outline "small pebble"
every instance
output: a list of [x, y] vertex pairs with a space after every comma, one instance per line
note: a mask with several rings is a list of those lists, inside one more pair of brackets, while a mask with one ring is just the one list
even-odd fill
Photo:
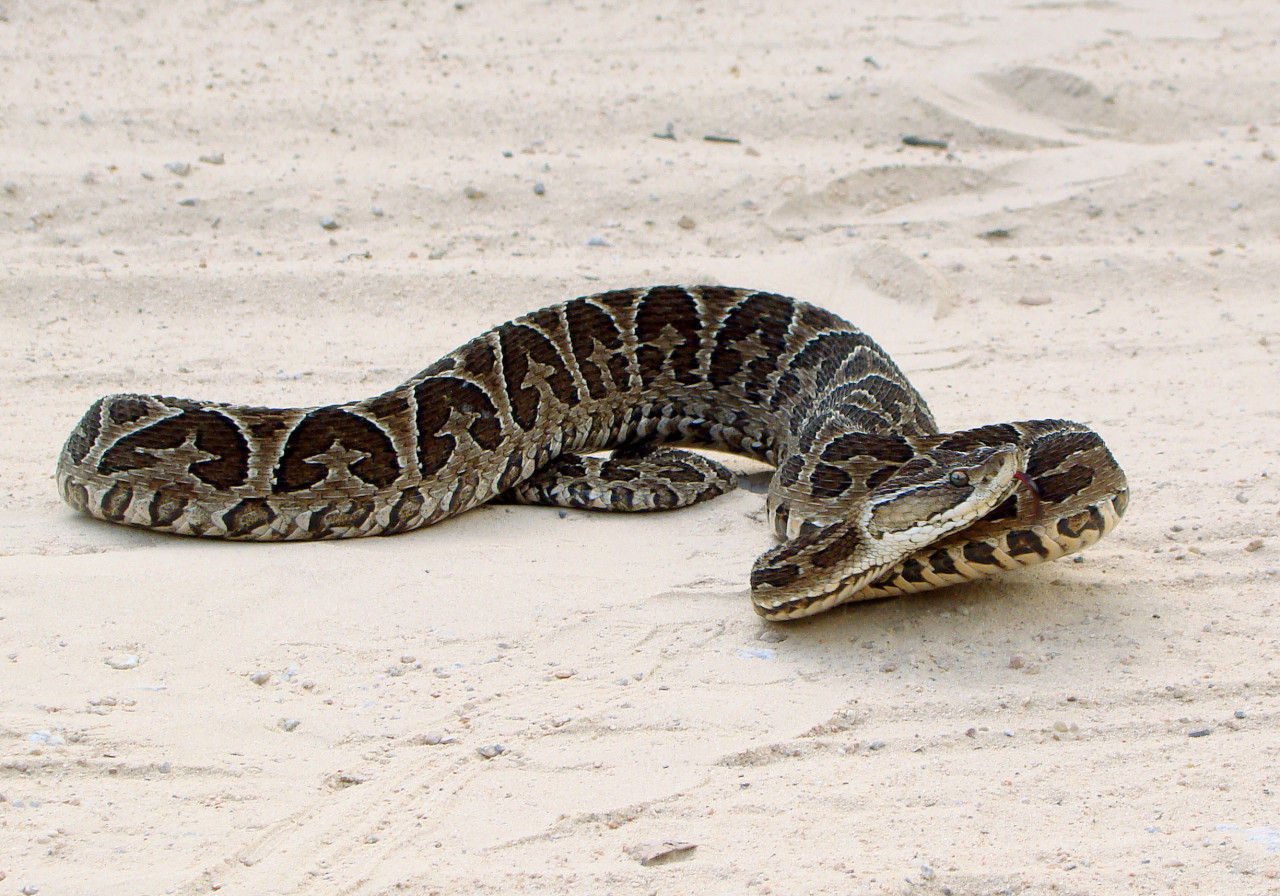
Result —
[[594, 235], [584, 241], [584, 245], [595, 247], [608, 247], [612, 245], [607, 239], [599, 235]]
[[1210, 729], [1197, 729], [1199, 730], [1192, 731], [1188, 733], [1188, 737], [1196, 738], [1201, 737], [1207, 736], [1211, 733]]
[[1025, 295], [1019, 298], [1017, 303], [1028, 306], [1043, 306], [1051, 303], [1052, 299], [1049, 295]]
[[483, 758], [490, 759], [495, 757], [505, 752], [505, 748], [500, 744], [484, 745], [476, 749], [478, 754]]
[[643, 843], [623, 848], [625, 852], [644, 866], [659, 864], [675, 858], [686, 856], [697, 848], [697, 844], [671, 840], [663, 840]]
[[140, 664], [141, 660], [138, 655], [128, 654], [126, 655], [116, 655], [108, 658], [105, 662], [109, 667], [118, 670], [125, 670], [134, 669]]
[[909, 146], [942, 149], [948, 149], [948, 143], [946, 140], [934, 138], [924, 138], [913, 135], [907, 135], [902, 138], [902, 143]]
[[788, 638], [788, 634], [775, 628], [767, 628], [759, 634], [758, 640], [768, 643], [780, 643], [784, 641]]
[[41, 729], [27, 735], [27, 740], [34, 743], [39, 743], [52, 746], [59, 746], [66, 744], [65, 738], [60, 735], [54, 734], [47, 730]]
[[692, 218], [687, 215], [683, 215], [678, 220], [676, 225], [682, 229], [689, 230], [696, 228], [696, 223]]
[[186, 162], [170, 162], [163, 165], [166, 169], [175, 174], [182, 177], [189, 175], [191, 168], [190, 164]]
[[1247, 552], [1255, 552], [1261, 549], [1264, 545], [1263, 539], [1259, 538], [1255, 538], [1246, 545], [1244, 549]]
[[219, 152], [217, 153], [203, 154], [198, 157], [198, 160], [203, 163], [213, 165], [223, 165], [225, 160], [223, 153]]
[[477, 200], [485, 198], [486, 193], [472, 186], [465, 187], [463, 192], [465, 197], [471, 200]]
[[20, 893], [24, 896], [32, 896], [39, 892], [39, 887], [33, 884], [26, 884], [20, 889]]
[[433, 730], [427, 732], [420, 736], [420, 742], [425, 745], [439, 745], [446, 742], [446, 736], [443, 731]]
[[286, 732], [291, 732], [297, 729], [301, 723], [299, 719], [295, 718], [286, 718], [279, 721], [279, 727]]
[[371, 210], [372, 214], [376, 217], [383, 217], [385, 213], [382, 207], [378, 205], [374, 205]]
[[6, 195], [12, 196], [16, 196], [18, 191], [18, 186], [15, 181], [5, 181], [0, 187]]
[[930, 865], [922, 865], [920, 868], [920, 874], [923, 880], [928, 881], [933, 880], [935, 876], [935, 871]]
[[1015, 655], [1009, 659], [1008, 667], [1011, 669], [1023, 669], [1026, 663], [1025, 658], [1021, 655]]
[[338, 229], [341, 225], [331, 216], [325, 216], [320, 219], [319, 225], [324, 229], [332, 231]]
[[545, 194], [546, 190], [545, 185], [541, 182], [536, 182], [533, 186], [533, 190], [534, 194], [540, 196]]
[[260, 686], [264, 685], [271, 679], [271, 672], [267, 671], [255, 671], [248, 676], [250, 681], [254, 684]]
[[1246, 712], [1242, 710], [1238, 710], [1234, 712], [1234, 718], [1242, 720], [1248, 717]]
[[411, 654], [403, 654], [400, 658], [400, 662], [404, 664], [411, 664], [416, 662], [416, 656]]
[[576, 674], [575, 670], [567, 669], [557, 669], [552, 675], [557, 679], [565, 680], [572, 677]]
[[178, 205], [186, 207], [193, 207], [197, 205], [198, 199], [189, 197], [179, 200]]
[[872, 751], [877, 751], [885, 747], [886, 743], [884, 741], [876, 740], [878, 741], [873, 741], [868, 745], [868, 749]]

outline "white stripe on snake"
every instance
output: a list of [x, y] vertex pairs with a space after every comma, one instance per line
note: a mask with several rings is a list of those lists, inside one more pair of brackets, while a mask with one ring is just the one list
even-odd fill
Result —
[[[1117, 524], [1128, 502], [1126, 478], [1099, 436], [1081, 424], [1058, 420], [1003, 423], [941, 435], [926, 404], [896, 365], [871, 338], [827, 310], [777, 295], [726, 287], [663, 287], [608, 292], [545, 308], [489, 330], [387, 393], [363, 401], [317, 408], [267, 409], [144, 395], [113, 395], [95, 402], [68, 438], [58, 464], [57, 483], [68, 505], [103, 520], [185, 535], [261, 541], [337, 538], [405, 532], [495, 500], [609, 510], [654, 510], [689, 505], [732, 489], [735, 476], [711, 459], [667, 445], [699, 446], [745, 455], [776, 465], [766, 506], [781, 544], [757, 558], [750, 579], [756, 612], [773, 621], [808, 616], [843, 603], [937, 588], [1062, 557], [1093, 544]], [[614, 448], [608, 459], [585, 455]]]

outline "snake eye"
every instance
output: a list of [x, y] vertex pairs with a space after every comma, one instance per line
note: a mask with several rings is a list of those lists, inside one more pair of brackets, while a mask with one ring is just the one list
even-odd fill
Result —
[[954, 471], [950, 473], [948, 480], [951, 485], [958, 488], [967, 486], [969, 483], [969, 476], [964, 471]]

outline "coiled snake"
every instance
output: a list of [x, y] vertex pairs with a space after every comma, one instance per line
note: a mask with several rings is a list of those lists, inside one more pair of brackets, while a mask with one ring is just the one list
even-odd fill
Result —
[[[1003, 423], [941, 435], [927, 406], [897, 366], [872, 339], [827, 310], [778, 295], [705, 286], [621, 290], [580, 298], [517, 318], [470, 341], [403, 384], [368, 400], [319, 408], [267, 409], [144, 395], [114, 395], [96, 401], [70, 434], [59, 460], [56, 480], [69, 505], [102, 520], [187, 535], [264, 541], [392, 534], [426, 526], [494, 499], [606, 510], [651, 510], [688, 505], [732, 489], [734, 475], [706, 457], [666, 445], [704, 446], [750, 456], [776, 465], [766, 506], [781, 544], [757, 558], [750, 578], [756, 612], [775, 621], [810, 615], [845, 602], [927, 590], [1057, 558], [1094, 544], [1117, 524], [1129, 500], [1125, 476], [1098, 435], [1081, 424], [1058, 420]], [[582, 455], [615, 448], [609, 459]]]

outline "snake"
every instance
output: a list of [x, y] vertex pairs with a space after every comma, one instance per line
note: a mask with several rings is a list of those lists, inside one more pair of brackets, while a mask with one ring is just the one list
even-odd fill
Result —
[[927, 591], [1057, 559], [1089, 547], [1117, 526], [1129, 503], [1128, 480], [1101, 437], [1085, 424], [1055, 419], [1000, 423], [941, 433], [925, 401], [874, 339], [827, 309], [773, 293], [719, 286], [659, 286], [599, 292], [525, 314], [475, 337], [394, 389], [364, 400], [320, 407], [264, 408], [142, 394], [115, 394], [96, 400], [74, 427], [59, 456], [56, 479], [60, 494], [70, 507], [103, 521], [188, 536], [254, 541], [314, 540], [404, 533], [494, 501], [611, 511], [652, 511], [687, 506], [729, 492], [737, 477], [706, 450], [750, 457], [773, 466], [764, 510], [779, 542], [756, 559], [749, 576], [752, 605], [765, 620], [796, 620], [850, 602]]

